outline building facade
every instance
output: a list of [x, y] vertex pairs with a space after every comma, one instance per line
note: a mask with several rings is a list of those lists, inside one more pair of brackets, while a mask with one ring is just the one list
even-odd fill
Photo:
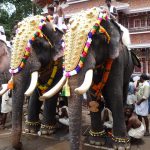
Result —
[[[135, 74], [146, 73], [150, 73], [150, 0], [112, 0], [112, 5], [113, 5], [117, 8], [119, 16], [119, 22], [123, 25], [128, 28], [130, 32], [131, 42], [132, 43], [130, 47], [138, 56], [141, 62], [141, 68], [135, 68], [134, 72]], [[65, 13], [65, 16], [68, 18], [72, 15], [86, 9], [94, 7], [103, 6], [105, 5], [105, 0], [69, 0], [67, 1], [69, 5], [69, 6], [64, 9]]]

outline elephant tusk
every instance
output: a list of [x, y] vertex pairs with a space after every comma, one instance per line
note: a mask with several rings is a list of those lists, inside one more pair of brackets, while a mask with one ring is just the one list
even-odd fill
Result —
[[1, 96], [6, 93], [9, 89], [8, 88], [8, 84], [2, 84], [2, 90], [0, 92], [0, 96]]
[[81, 86], [75, 89], [75, 92], [78, 94], [82, 94], [86, 93], [89, 89], [92, 83], [93, 77], [93, 70], [91, 69], [87, 71], [85, 75], [84, 81]]
[[64, 84], [65, 84], [66, 80], [66, 76], [63, 76], [59, 82], [51, 89], [44, 94], [42, 94], [44, 95], [39, 98], [40, 101], [44, 101], [44, 100], [53, 96], [60, 91]]
[[31, 96], [31, 95], [35, 89], [37, 85], [38, 79], [38, 72], [36, 71], [37, 72], [33, 72], [31, 75], [31, 80], [30, 85], [26, 92], [25, 91], [25, 96]]

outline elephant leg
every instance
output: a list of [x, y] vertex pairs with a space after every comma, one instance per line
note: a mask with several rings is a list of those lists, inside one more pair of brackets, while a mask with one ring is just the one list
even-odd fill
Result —
[[90, 112], [91, 120], [91, 129], [89, 133], [88, 142], [92, 145], [101, 146], [99, 145], [104, 145], [105, 143], [105, 130], [104, 130], [101, 118], [101, 112], [103, 108], [103, 104], [102, 106], [99, 100], [98, 102], [99, 103], [98, 112]]
[[27, 83], [21, 81], [28, 81], [28, 78], [25, 77], [20, 75], [21, 74], [17, 74], [14, 79], [15, 86], [13, 90], [12, 99], [12, 147], [16, 150], [21, 150], [22, 146], [21, 140], [22, 128], [22, 118], [23, 108], [24, 98], [24, 94], [26, 86], [25, 84]]
[[28, 108], [28, 118], [26, 122], [24, 123], [26, 124], [25, 128], [25, 132], [28, 133], [37, 133], [39, 131], [40, 127], [40, 122], [39, 115], [42, 103], [39, 99], [38, 100], [39, 94], [37, 88], [32, 95], [29, 101]]
[[39, 134], [45, 135], [49, 135], [53, 134], [56, 130], [57, 129], [56, 118], [56, 111], [58, 96], [58, 94], [49, 99], [44, 102], [43, 118], [41, 128]]
[[119, 149], [123, 150], [131, 148], [130, 147], [130, 141], [127, 135], [125, 121], [124, 116], [123, 99], [123, 91], [122, 86], [118, 85], [118, 86], [113, 87], [113, 84], [112, 87], [107, 89], [104, 97], [106, 101], [110, 107], [111, 111], [112, 111], [113, 119], [113, 137], [112, 137], [114, 149]]

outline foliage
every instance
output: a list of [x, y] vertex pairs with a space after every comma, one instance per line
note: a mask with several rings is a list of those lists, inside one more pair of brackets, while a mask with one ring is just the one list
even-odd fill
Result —
[[9, 36], [10, 29], [9, 22], [9, 17], [10, 19], [8, 12], [6, 10], [2, 9], [0, 11], [0, 25], [4, 26], [5, 30], [7, 36]]
[[[15, 6], [16, 9], [10, 16], [7, 11], [3, 9], [0, 9], [0, 25], [3, 25], [8, 36], [9, 38], [11, 34], [11, 32], [17, 21], [21, 21], [24, 18], [32, 14], [33, 10], [33, 8], [35, 8], [34, 4], [30, 1], [32, 0], [3, 0], [3, 4], [7, 6], [11, 3], [12, 4]], [[40, 9], [38, 9], [38, 12], [40, 12]]]

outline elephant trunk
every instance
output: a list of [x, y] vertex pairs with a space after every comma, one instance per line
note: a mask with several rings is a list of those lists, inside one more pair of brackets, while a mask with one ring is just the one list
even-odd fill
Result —
[[[39, 70], [41, 66], [41, 64], [37, 58], [34, 52], [33, 50], [29, 60], [26, 64], [25, 68], [20, 72], [19, 73], [14, 75], [13, 78], [14, 87], [12, 95], [12, 145], [16, 150], [21, 149], [21, 144], [20, 139], [21, 141], [22, 125], [22, 115], [23, 111], [24, 95], [25, 91], [27, 90], [30, 78], [30, 74]], [[37, 77], [37, 73], [35, 73], [36, 75]]]
[[[71, 150], [77, 150], [82, 149], [81, 142], [80, 144], [81, 140], [81, 128], [82, 114], [81, 116], [82, 110], [82, 96], [74, 92], [72, 92], [70, 97], [69, 98], [68, 102], [69, 112], [69, 126], [70, 138]], [[73, 90], [78, 87], [79, 83], [78, 85], [78, 76], [73, 76], [75, 77], [71, 77], [69, 81], [70, 86], [71, 90], [71, 91], [75, 91]]]
[[22, 131], [22, 115], [23, 107], [24, 97], [24, 93], [26, 89], [28, 78], [28, 76], [23, 76], [23, 75], [22, 71], [20, 74], [17, 74], [15, 75], [13, 81], [14, 79], [14, 86], [15, 86], [13, 90], [12, 99], [12, 144], [13, 148], [17, 149], [21, 149], [21, 144], [20, 140]]

